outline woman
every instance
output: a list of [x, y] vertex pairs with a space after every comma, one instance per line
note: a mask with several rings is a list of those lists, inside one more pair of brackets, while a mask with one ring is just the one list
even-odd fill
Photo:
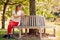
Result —
[[18, 5], [17, 5], [15, 10], [13, 10], [12, 15], [12, 17], [10, 21], [9, 22], [8, 28], [7, 35], [2, 36], [5, 38], [9, 37], [7, 38], [11, 38], [10, 33], [11, 35], [11, 31], [14, 26], [17, 26], [21, 24], [19, 23], [21, 19], [21, 16], [25, 16], [24, 12], [22, 10], [22, 5], [20, 4]]

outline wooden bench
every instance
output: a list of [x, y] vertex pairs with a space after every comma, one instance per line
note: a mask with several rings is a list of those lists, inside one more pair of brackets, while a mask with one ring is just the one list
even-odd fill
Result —
[[[25, 18], [21, 18], [20, 24], [21, 25], [17, 27], [19, 30], [19, 38], [21, 38], [21, 32], [22, 28], [24, 28], [28, 29], [26, 28], [31, 29], [38, 29], [40, 34], [40, 40], [42, 37], [42, 28], [46, 29], [47, 28], [53, 28], [54, 32], [53, 35], [54, 33], [54, 38], [55, 36], [55, 26], [51, 25], [47, 25], [45, 24], [45, 20], [43, 16], [26, 16]], [[14, 30], [15, 26], [13, 29]], [[12, 32], [14, 33], [14, 31]]]

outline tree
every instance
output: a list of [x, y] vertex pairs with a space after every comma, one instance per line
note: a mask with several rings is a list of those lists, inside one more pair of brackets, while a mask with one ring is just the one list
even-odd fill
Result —
[[4, 29], [5, 23], [5, 13], [9, 0], [6, 0], [6, 4], [5, 2], [3, 11], [2, 20], [2, 29]]

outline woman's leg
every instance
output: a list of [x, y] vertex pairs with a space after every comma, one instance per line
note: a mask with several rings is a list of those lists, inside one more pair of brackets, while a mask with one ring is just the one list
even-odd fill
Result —
[[15, 22], [11, 20], [10, 19], [7, 31], [7, 35], [4, 35], [3, 38], [7, 38], [6, 37], [10, 38], [11, 31], [13, 27], [18, 25], [18, 22]]
[[13, 27], [18, 25], [18, 22], [10, 21], [8, 27], [7, 35], [8, 34], [10, 34]]

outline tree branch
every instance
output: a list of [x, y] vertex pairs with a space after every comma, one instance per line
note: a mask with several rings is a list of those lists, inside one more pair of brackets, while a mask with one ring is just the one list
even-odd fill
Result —
[[8, 5], [13, 5], [21, 3], [21, 2], [17, 3], [11, 3], [13, 4], [8, 3]]
[[24, 2], [22, 1], [23, 2], [14, 3], [10, 4], [12, 3], [8, 3], [8, 5], [14, 5]]
[[[23, 2], [13, 3], [12, 4], [8, 2], [7, 3], [7, 5], [14, 5], [24, 2], [22, 1]], [[5, 2], [2, 0], [0, 0], [2, 2], [5, 4], [6, 2]]]
[[7, 3], [2, 0], [0, 0], [2, 3]]

